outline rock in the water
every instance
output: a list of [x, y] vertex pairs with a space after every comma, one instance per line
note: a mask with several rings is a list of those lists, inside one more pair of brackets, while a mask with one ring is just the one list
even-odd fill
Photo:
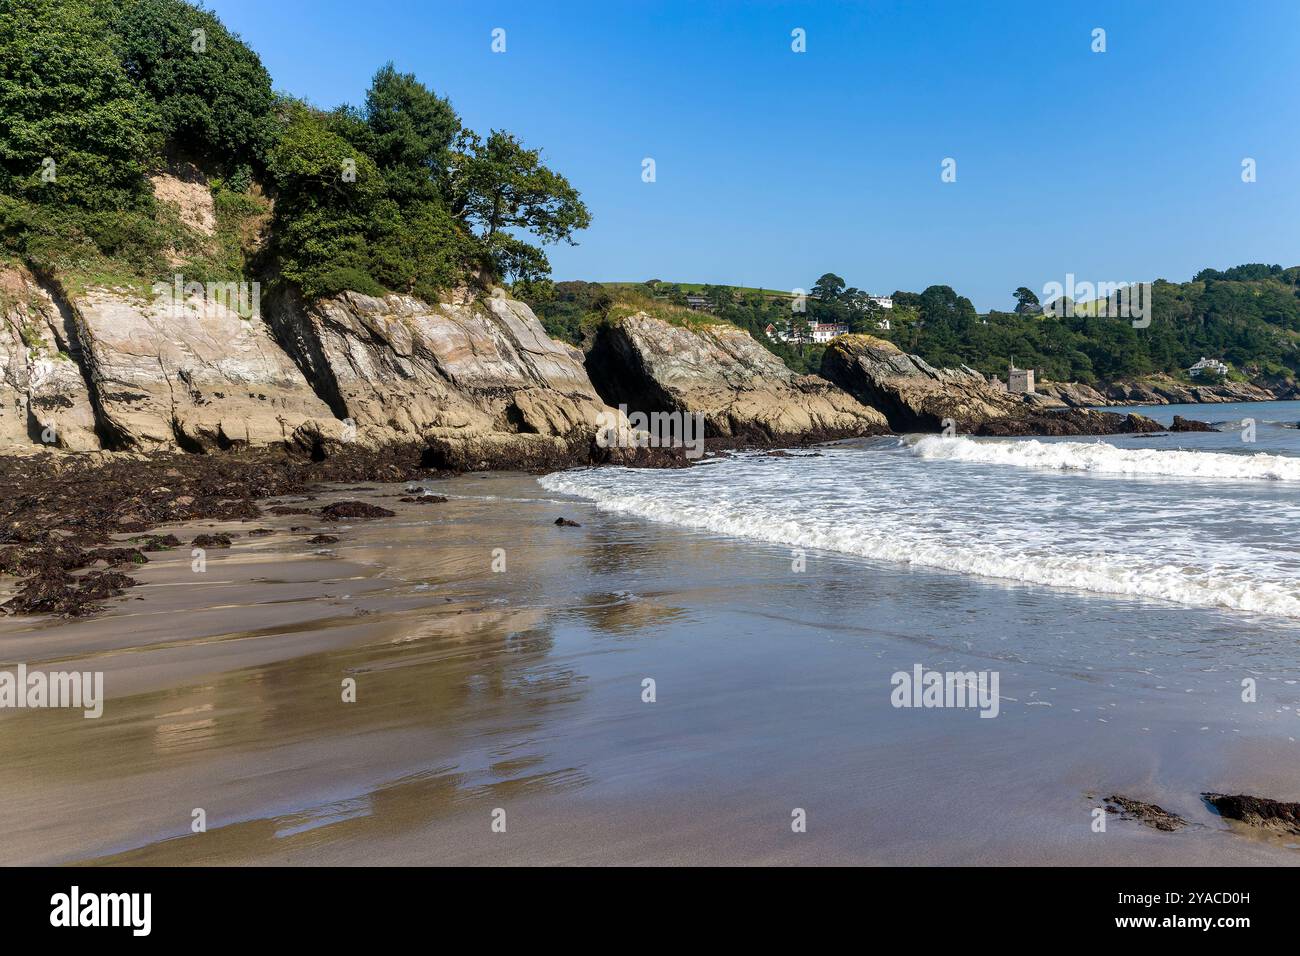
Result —
[[1281, 830], [1288, 833], [1300, 834], [1300, 803], [1289, 803], [1241, 794], [1231, 795], [1212, 793], [1201, 794], [1223, 817], [1240, 821], [1255, 826]]
[[1144, 434], [1165, 431], [1164, 426], [1149, 417], [1133, 413], [1125, 415], [1079, 408], [1071, 408], [1063, 411], [1029, 412], [1018, 417], [1001, 418], [981, 423], [971, 430], [974, 435], [1001, 437], [1089, 435]]
[[1216, 430], [1209, 423], [1184, 418], [1176, 414], [1168, 431], [1175, 432], [1212, 432]]
[[586, 365], [601, 396], [612, 405], [625, 404], [633, 411], [703, 414], [707, 436], [761, 444], [800, 442], [886, 433], [889, 426], [884, 416], [820, 377], [793, 373], [781, 360], [742, 329], [724, 323], [702, 322], [688, 328], [640, 312], [612, 321], [600, 328]]
[[244, 317], [220, 301], [196, 295], [179, 301], [163, 294], [150, 301], [139, 301], [120, 292], [97, 289], [72, 300], [86, 367], [103, 428], [117, 444], [133, 449], [207, 451], [243, 446], [339, 439], [341, 427], [257, 314]]
[[580, 523], [571, 520], [563, 517], [558, 517], [554, 523], [556, 526], [563, 527], [581, 527]]
[[338, 521], [348, 519], [370, 519], [395, 516], [395, 512], [385, 508], [358, 501], [343, 501], [324, 506], [320, 511], [321, 518], [327, 521]]
[[453, 301], [430, 304], [410, 296], [391, 294], [381, 298], [348, 292], [308, 305], [286, 294], [276, 299], [268, 312], [280, 336], [339, 416], [355, 423], [357, 442], [376, 447], [392, 442], [424, 441], [430, 447], [429, 466], [450, 468], [537, 467], [589, 460], [600, 414], [606, 410], [573, 350], [550, 339], [527, 305], [496, 294], [478, 299], [463, 293]]

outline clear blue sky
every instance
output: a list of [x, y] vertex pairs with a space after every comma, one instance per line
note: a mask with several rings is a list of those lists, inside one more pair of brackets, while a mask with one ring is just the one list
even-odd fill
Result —
[[[705, 2], [497, 3], [420, 0], [212, 0], [209, 6], [260, 53], [278, 88], [326, 107], [361, 100], [373, 71], [388, 59], [451, 99], [467, 126], [514, 131], [580, 188], [594, 219], [576, 247], [549, 247], [556, 279], [701, 281], [805, 289], [826, 270], [875, 293], [949, 283], [982, 309], [1012, 307], [1011, 290], [1075, 276], [1091, 281], [1186, 280], [1199, 268], [1255, 261], [1300, 265], [1300, 130], [1295, 105], [1300, 86], [1300, 4], [1297, 0], [1062, 2], [709, 3]], [[491, 52], [491, 30], [506, 29], [507, 53]], [[957, 160], [957, 182], [940, 182], [941, 161]], [[790, 33], [806, 29], [807, 53], [792, 53]], [[1094, 27], [1106, 29], [1107, 52], [1090, 51]], [[1240, 180], [1244, 157], [1257, 160], [1257, 182]], [[656, 160], [657, 182], [640, 180], [644, 157]]]

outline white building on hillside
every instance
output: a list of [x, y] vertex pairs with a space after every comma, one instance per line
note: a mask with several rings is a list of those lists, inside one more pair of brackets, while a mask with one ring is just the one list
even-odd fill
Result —
[[793, 343], [810, 342], [817, 344], [824, 344], [829, 342], [838, 335], [846, 334], [850, 331], [847, 325], [831, 323], [810, 323], [796, 331], [791, 331], [790, 327], [780, 328], [773, 324], [769, 324], [764, 331], [770, 339]]
[[1199, 377], [1207, 373], [1213, 374], [1217, 376], [1226, 376], [1229, 370], [1228, 365], [1220, 360], [1203, 357], [1188, 370], [1190, 376], [1195, 377]]
[[880, 308], [887, 309], [892, 309], [894, 304], [891, 296], [873, 296], [869, 295], [868, 298], [870, 302]]

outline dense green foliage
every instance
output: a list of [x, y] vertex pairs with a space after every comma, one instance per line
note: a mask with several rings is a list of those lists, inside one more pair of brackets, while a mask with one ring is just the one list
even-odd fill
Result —
[[[1160, 280], [1152, 284], [1152, 321], [1148, 328], [1135, 328], [1130, 320], [1082, 315], [1058, 318], [1042, 311], [1036, 295], [1026, 287], [1016, 289], [1017, 311], [979, 314], [971, 302], [947, 286], [932, 286], [919, 293], [895, 291], [892, 309], [883, 310], [831, 272], [816, 280], [799, 313], [791, 296], [705, 285], [698, 290], [710, 313], [746, 329], [797, 371], [816, 372], [824, 346], [773, 341], [766, 333], [767, 328], [799, 331], [809, 323], [828, 323], [887, 339], [939, 367], [966, 364], [985, 374], [1005, 377], [1009, 363], [1036, 369], [1041, 380], [1098, 383], [1161, 373], [1187, 381], [1187, 370], [1202, 356], [1220, 358], [1232, 367], [1231, 377], [1272, 383], [1294, 379], [1300, 371], [1300, 269], [1251, 264], [1223, 271], [1203, 270], [1192, 281], [1179, 284]], [[608, 313], [616, 300], [630, 292], [626, 284], [539, 283], [519, 289], [539, 313], [552, 336], [584, 345], [594, 318]], [[641, 285], [640, 294], [683, 306], [687, 300], [681, 286], [656, 280]]]
[[274, 99], [270, 77], [255, 53], [235, 35], [230, 34], [212, 13], [180, 0], [136, 0], [125, 5], [122, 15], [113, 23], [116, 43], [125, 71], [155, 105], [163, 135], [172, 150], [211, 169], [234, 170], [250, 165], [260, 166], [272, 134], [270, 113]]
[[[290, 282], [311, 297], [351, 288], [373, 294], [392, 289], [431, 298], [454, 284], [493, 275], [536, 281], [550, 270], [544, 251], [526, 239], [531, 234], [544, 244], [568, 240], [590, 221], [574, 187], [509, 133], [493, 131], [485, 142], [464, 127], [450, 103], [389, 63], [377, 72], [362, 106], [323, 111], [272, 93], [271, 80], [256, 54], [207, 10], [181, 0], [0, 0], [0, 249], [37, 267], [75, 277], [147, 283], [179, 267], [192, 279], [224, 278], [249, 269]], [[212, 184], [218, 234], [206, 237], [183, 223], [175, 207], [155, 200], [148, 176], [194, 163]], [[260, 250], [257, 224], [269, 208], [263, 192], [275, 200], [269, 245]]]

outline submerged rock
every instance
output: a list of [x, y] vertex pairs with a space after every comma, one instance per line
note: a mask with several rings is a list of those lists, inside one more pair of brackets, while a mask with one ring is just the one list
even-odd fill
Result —
[[600, 395], [612, 405], [625, 404], [633, 411], [703, 414], [707, 436], [763, 445], [802, 442], [887, 433], [888, 423], [883, 415], [819, 376], [798, 375], [743, 329], [720, 322], [704, 322], [688, 327], [639, 312], [601, 326], [585, 364]]
[[320, 516], [327, 521], [337, 521], [347, 519], [370, 519], [395, 516], [396, 512], [382, 507], [359, 501], [343, 501], [324, 506], [320, 510]]

